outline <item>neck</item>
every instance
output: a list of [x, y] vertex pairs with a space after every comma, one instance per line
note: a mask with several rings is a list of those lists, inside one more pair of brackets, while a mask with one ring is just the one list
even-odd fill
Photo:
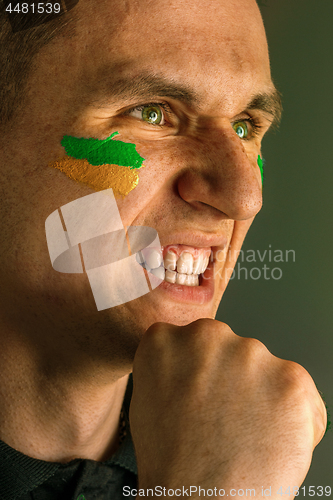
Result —
[[76, 356], [72, 371], [68, 359], [49, 359], [40, 355], [40, 345], [38, 353], [14, 335], [7, 335], [5, 339], [1, 335], [4, 347], [0, 353], [0, 439], [10, 446], [27, 455], [40, 460], [65, 463], [76, 458], [83, 458], [101, 461], [107, 460], [117, 449], [119, 433], [119, 419], [130, 368], [113, 370], [105, 368], [104, 363], [101, 368], [97, 363], [79, 363]]

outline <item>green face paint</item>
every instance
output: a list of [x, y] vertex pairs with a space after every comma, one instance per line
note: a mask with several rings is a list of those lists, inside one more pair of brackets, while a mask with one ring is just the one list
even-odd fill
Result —
[[127, 143], [120, 141], [114, 141], [110, 140], [119, 132], [114, 132], [111, 136], [104, 140], [100, 140], [91, 138], [87, 139], [73, 137], [65, 135], [61, 143], [65, 149], [67, 154], [77, 159], [86, 159], [92, 165], [97, 166], [105, 164], [113, 164], [121, 166], [126, 166], [132, 169], [141, 167], [144, 159], [135, 150], [135, 144]]
[[259, 154], [258, 157], [257, 162], [260, 169], [261, 175], [262, 185], [264, 180], [263, 173], [263, 169], [265, 160], [262, 157], [261, 159]]
[[136, 152], [134, 144], [110, 140], [119, 132], [115, 132], [105, 140], [78, 138], [70, 136], [64, 136], [61, 142], [68, 155], [54, 162], [49, 163], [49, 166], [56, 168], [64, 173], [70, 178], [87, 186], [97, 191], [112, 188], [115, 196], [119, 195], [124, 196], [137, 186], [139, 180], [137, 169], [144, 166], [142, 163], [144, 159]]

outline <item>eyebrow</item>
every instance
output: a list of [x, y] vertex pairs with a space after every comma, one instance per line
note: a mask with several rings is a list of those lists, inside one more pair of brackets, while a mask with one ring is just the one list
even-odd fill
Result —
[[106, 78], [99, 91], [99, 96], [91, 102], [96, 104], [98, 108], [117, 99], [133, 99], [147, 98], [158, 95], [175, 99], [183, 102], [187, 104], [199, 104], [200, 100], [199, 95], [194, 91], [185, 85], [179, 84], [172, 80], [155, 74], [145, 73], [137, 76], [122, 78], [115, 80], [110, 83], [110, 79]]
[[246, 109], [259, 110], [271, 115], [272, 118], [271, 123], [271, 127], [277, 128], [279, 126], [281, 119], [283, 107], [282, 106], [281, 93], [274, 87], [272, 91], [268, 93], [260, 93], [252, 97], [251, 101], [250, 101], [246, 107]]
[[[90, 102], [95, 107], [99, 108], [110, 104], [110, 101], [114, 101], [118, 99], [127, 100], [148, 99], [157, 95], [174, 99], [189, 105], [199, 105], [203, 102], [198, 93], [188, 86], [178, 83], [171, 79], [152, 73], [143, 73], [137, 76], [122, 78], [115, 80], [110, 83], [110, 78], [105, 78], [99, 90], [97, 98]], [[281, 120], [282, 110], [281, 93], [273, 86], [272, 91], [259, 93], [251, 97], [251, 101], [247, 104], [245, 110], [259, 110], [271, 115], [271, 126], [278, 126]]]

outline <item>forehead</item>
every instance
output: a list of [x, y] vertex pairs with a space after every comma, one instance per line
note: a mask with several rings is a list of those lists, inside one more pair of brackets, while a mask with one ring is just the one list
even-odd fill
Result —
[[101, 0], [97, 3], [90, 0], [81, 0], [79, 4], [80, 21], [78, 27], [78, 43], [80, 49], [81, 71], [80, 80], [84, 86], [88, 85], [95, 92], [116, 77], [122, 79], [131, 78], [143, 72], [160, 74], [179, 84], [187, 83], [198, 95], [201, 101], [206, 103], [206, 110], [223, 104], [225, 111], [234, 112], [235, 103], [241, 105], [248, 101], [249, 96], [264, 91], [269, 91], [272, 87], [266, 38], [261, 16], [255, 0], [204, 0], [178, 1], [168, 0]]

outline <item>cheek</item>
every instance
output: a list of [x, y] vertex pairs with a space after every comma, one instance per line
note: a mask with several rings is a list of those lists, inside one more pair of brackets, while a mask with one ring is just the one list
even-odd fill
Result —
[[137, 186], [139, 182], [139, 177], [137, 169], [131, 169], [127, 167], [111, 164], [105, 164], [97, 166], [91, 165], [86, 159], [77, 159], [67, 156], [49, 164], [50, 167], [58, 169], [71, 179], [95, 190], [100, 191], [112, 188], [115, 196], [125, 196]]
[[115, 132], [105, 140], [78, 138], [70, 136], [64, 136], [61, 144], [65, 149], [67, 155], [54, 162], [49, 163], [50, 167], [58, 169], [71, 179], [98, 191], [112, 188], [115, 196], [125, 196], [137, 186], [139, 181], [138, 169], [142, 167], [143, 158], [137, 153], [135, 144], [127, 143], [121, 141], [111, 140], [119, 132]]

